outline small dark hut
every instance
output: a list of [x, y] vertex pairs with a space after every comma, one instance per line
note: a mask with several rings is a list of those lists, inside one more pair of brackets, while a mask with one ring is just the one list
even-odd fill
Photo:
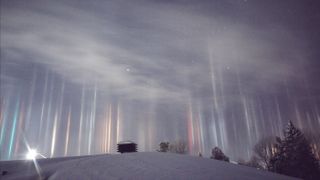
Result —
[[118, 148], [117, 152], [123, 153], [132, 152], [137, 152], [137, 144], [131, 141], [122, 141], [117, 144]]

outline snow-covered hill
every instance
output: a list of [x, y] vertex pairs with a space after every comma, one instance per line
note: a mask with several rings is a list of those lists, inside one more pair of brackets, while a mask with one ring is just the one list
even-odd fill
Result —
[[[160, 179], [171, 180], [200, 180], [204, 179], [209, 180], [223, 180], [227, 179], [242, 180], [285, 180], [296, 179], [289, 177], [280, 175], [252, 168], [206, 158], [197, 157], [167, 153], [148, 152], [142, 153], [132, 153], [112, 155], [104, 155], [86, 156], [65, 158], [39, 159], [37, 161], [40, 168], [42, 178], [52, 180], [99, 180], [106, 179], [110, 180], [117, 179], [152, 180]], [[1, 173], [6, 172], [5, 176], [0, 174], [0, 179], [40, 179], [32, 161], [2, 161], [0, 164]]]

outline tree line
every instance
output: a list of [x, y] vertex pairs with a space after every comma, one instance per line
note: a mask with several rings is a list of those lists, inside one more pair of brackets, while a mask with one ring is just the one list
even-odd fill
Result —
[[[316, 180], [320, 179], [320, 163], [319, 156], [313, 147], [313, 143], [302, 133], [302, 131], [295, 127], [293, 123], [290, 121], [283, 131], [283, 138], [277, 137], [267, 137], [262, 139], [254, 146], [253, 150], [254, 154], [249, 161], [239, 160], [238, 164], [256, 168], [286, 175], [301, 178], [307, 180]], [[164, 142], [159, 143], [159, 152], [170, 152], [182, 154], [187, 153], [187, 143], [182, 141], [172, 142], [174, 143]], [[229, 162], [229, 158], [224, 154], [220, 148], [216, 147], [212, 149], [212, 156], [209, 158]], [[198, 155], [202, 157], [201, 153]]]

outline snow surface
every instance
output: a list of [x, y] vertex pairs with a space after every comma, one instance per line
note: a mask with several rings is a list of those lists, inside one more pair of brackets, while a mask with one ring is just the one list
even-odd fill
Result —
[[[160, 179], [171, 180], [227, 180], [231, 179], [238, 180], [294, 180], [294, 178], [248, 167], [210, 159], [198, 157], [168, 153], [152, 152], [145, 152], [141, 153], [130, 153], [110, 155], [100, 155], [45, 159], [38, 159], [37, 161], [41, 169], [41, 175], [42, 179], [55, 180], [100, 180], [105, 179], [112, 180], [117, 179], [154, 180]], [[18, 179], [39, 179], [32, 161], [21, 160], [19, 161], [0, 161], [0, 165], [1, 173], [7, 171], [6, 175], [0, 177], [1, 180]]]

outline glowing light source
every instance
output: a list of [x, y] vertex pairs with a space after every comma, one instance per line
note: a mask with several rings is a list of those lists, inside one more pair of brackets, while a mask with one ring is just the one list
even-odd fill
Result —
[[34, 160], [39, 154], [36, 149], [29, 149], [28, 153], [26, 155], [26, 159], [30, 160]]

